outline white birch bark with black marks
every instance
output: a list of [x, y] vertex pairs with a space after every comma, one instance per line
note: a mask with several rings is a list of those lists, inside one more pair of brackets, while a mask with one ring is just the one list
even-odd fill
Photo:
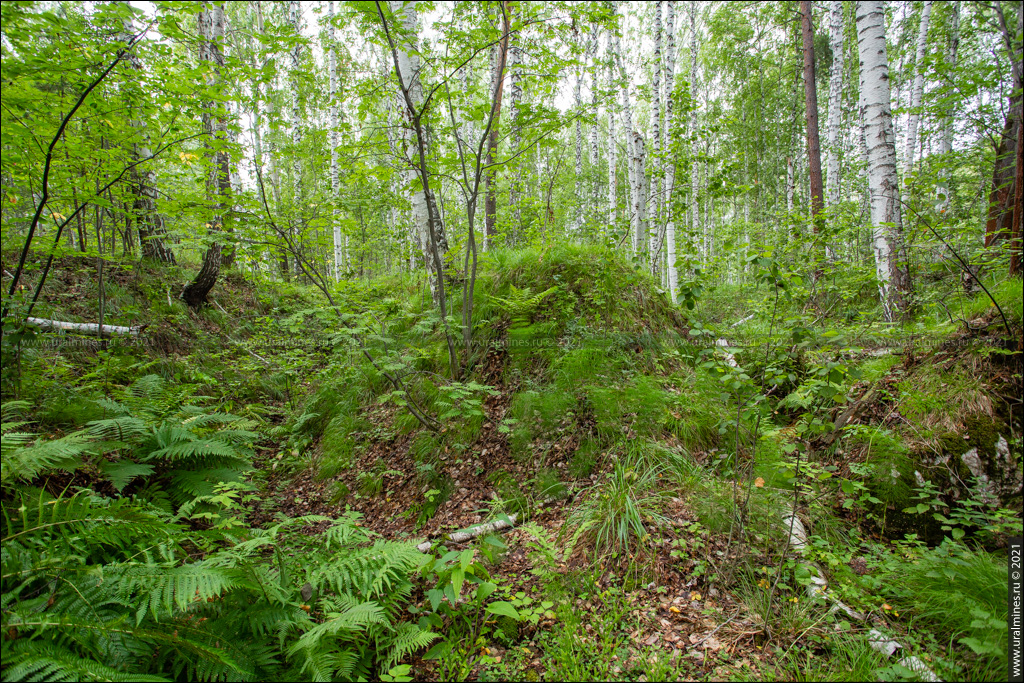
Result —
[[[521, 50], [518, 44], [519, 35], [509, 35], [510, 45], [510, 123], [513, 133], [513, 153], [518, 153], [522, 146], [521, 114], [522, 88], [522, 59]], [[522, 178], [523, 174], [522, 159], [516, 162], [510, 194], [510, 202], [514, 217], [515, 234], [516, 240], [522, 233]]]
[[668, 151], [668, 161], [665, 172], [666, 256], [668, 285], [672, 302], [677, 302], [678, 276], [676, 265], [676, 231], [673, 207], [673, 195], [675, 183], [675, 165], [674, 156], [671, 152], [672, 146], [672, 134], [675, 128], [674, 90], [675, 82], [675, 0], [668, 0], [666, 10], [666, 33], [667, 41], [665, 61], [665, 105], [666, 125], [664, 129], [664, 149]]
[[596, 218], [598, 201], [597, 196], [597, 168], [599, 160], [598, 119], [598, 76], [597, 53], [599, 45], [599, 33], [597, 27], [594, 27], [589, 44], [588, 59], [591, 78], [591, 88], [590, 113], [594, 120], [590, 128], [590, 152], [589, 156], [591, 168], [591, 190], [588, 202], [590, 209], [590, 216], [592, 220]]
[[[417, 43], [417, 17], [414, 3], [402, 0], [391, 0], [389, 4], [392, 11], [399, 20], [404, 34], [403, 39], [399, 41], [398, 58], [400, 77], [407, 87], [414, 106], [421, 106], [423, 98], [420, 76], [420, 60]], [[407, 161], [409, 165], [404, 173], [404, 179], [408, 188], [413, 224], [417, 242], [428, 270], [432, 270], [429, 246], [429, 217], [425, 194], [415, 166], [418, 162], [419, 146], [415, 135], [407, 132], [406, 139], [409, 148]], [[403, 101], [401, 108], [405, 113], [407, 125], [411, 124], [410, 115]], [[430, 278], [433, 292], [433, 279]]]
[[701, 236], [699, 198], [699, 152], [697, 102], [698, 64], [698, 48], [696, 28], [697, 18], [697, 4], [696, 0], [691, 0], [689, 7], [690, 31], [690, 51], [691, 55], [690, 76], [690, 91], [692, 102], [690, 122], [692, 140], [691, 145], [691, 243], [698, 244]]
[[[613, 34], [613, 57], [618, 68], [621, 87], [620, 91], [624, 118], [624, 123], [629, 161], [628, 165], [630, 188], [630, 213], [633, 256], [639, 256], [643, 227], [642, 223], [643, 205], [646, 200], [642, 189], [643, 183], [642, 151], [637, 148], [637, 141], [643, 142], [639, 132], [634, 128], [629, 90], [629, 82], [621, 52], [620, 40], [616, 30]], [[617, 3], [613, 3], [613, 8], [617, 15]]]
[[842, 99], [844, 67], [845, 3], [840, 0], [832, 0], [829, 4], [829, 38], [832, 57], [830, 76], [828, 107], [828, 119], [826, 133], [826, 192], [827, 206], [831, 208], [839, 204], [840, 198], [840, 131], [842, 120]]
[[336, 49], [334, 1], [329, 0], [327, 16], [329, 45], [328, 50], [329, 85], [330, 89], [330, 140], [331, 164], [330, 169], [331, 197], [333, 205], [332, 214], [333, 250], [334, 276], [336, 282], [340, 280], [344, 261], [344, 244], [341, 230], [340, 211], [337, 205], [340, 190], [338, 157], [339, 133], [339, 116], [338, 67]]
[[[207, 196], [212, 202], [212, 215], [208, 224], [211, 233], [223, 232], [226, 215], [230, 206], [230, 162], [226, 145], [226, 133], [223, 119], [219, 116], [215, 102], [208, 100], [204, 105], [202, 119], [204, 128], [209, 138], [217, 143], [217, 147], [213, 152], [206, 179]], [[197, 26], [200, 37], [199, 46], [199, 60], [206, 65], [207, 87], [214, 88], [220, 87], [224, 62], [223, 46], [225, 22], [223, 2], [203, 3], [202, 9], [197, 15]], [[191, 308], [196, 309], [206, 303], [207, 295], [217, 281], [222, 261], [222, 243], [216, 239], [207, 249], [200, 271], [182, 292], [182, 298]]]
[[652, 95], [653, 101], [652, 124], [652, 133], [654, 149], [653, 156], [653, 170], [652, 195], [650, 204], [653, 208], [654, 219], [652, 223], [657, 228], [649, 230], [649, 248], [651, 273], [657, 277], [660, 264], [658, 240], [662, 217], [661, 205], [662, 201], [664, 169], [662, 153], [661, 120], [662, 116], [661, 99], [662, 41], [662, 4], [658, 0], [655, 4], [655, 43], [652, 78]]
[[905, 296], [909, 289], [909, 278], [904, 265], [906, 260], [902, 240], [902, 223], [899, 182], [890, 98], [889, 74], [886, 43], [884, 5], [880, 0], [862, 1], [857, 2], [856, 17], [860, 65], [861, 107], [864, 119], [873, 243], [879, 294], [886, 321], [894, 321], [905, 308]]
[[922, 9], [917, 44], [914, 81], [911, 96], [905, 159], [905, 174], [912, 171], [919, 143], [918, 131], [921, 118], [921, 109], [923, 98], [925, 59], [927, 52], [927, 41], [932, 5], [931, 0], [925, 0]]
[[582, 228], [583, 222], [584, 204], [582, 194], [583, 160], [583, 152], [584, 140], [581, 116], [583, 111], [582, 102], [582, 85], [585, 62], [577, 64], [574, 89], [574, 105], [576, 113], [575, 130], [575, 184], [574, 188], [575, 204], [570, 229], [570, 234], [577, 235]]
[[607, 91], [609, 95], [606, 107], [608, 118], [608, 229], [613, 230], [617, 220], [617, 210], [618, 180], [617, 171], [618, 157], [616, 116], [615, 87], [613, 74], [614, 70], [615, 41], [614, 29], [608, 31], [606, 44], [607, 72]]
[[[301, 57], [301, 43], [297, 40], [290, 52], [290, 100], [293, 186], [293, 202], [297, 207], [301, 201], [302, 191], [301, 162], [298, 150], [302, 138], [299, 93], [300, 89], [299, 76]], [[289, 0], [289, 20], [297, 38], [301, 38], [301, 3], [297, 0]]]
[[[941, 214], [946, 214], [950, 208], [951, 202], [949, 187], [949, 172], [946, 166], [949, 162], [949, 156], [953, 149], [953, 109], [951, 105], [940, 119], [940, 129], [939, 152], [943, 156], [939, 182], [937, 188], [937, 193], [940, 199], [939, 210]], [[956, 70], [960, 37], [959, 23], [960, 17], [960, 0], [955, 0], [951, 5], [951, 13], [949, 34], [945, 57], [946, 67], [950, 74], [954, 74]]]

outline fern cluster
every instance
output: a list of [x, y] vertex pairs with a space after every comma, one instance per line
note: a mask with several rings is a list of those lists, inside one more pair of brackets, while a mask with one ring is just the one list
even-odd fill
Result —
[[[98, 399], [105, 415], [58, 439], [43, 440], [32, 433], [28, 404], [11, 402], [3, 406], [2, 447], [2, 549], [0, 553], [2, 632], [2, 677], [4, 681], [119, 680], [367, 680], [387, 672], [411, 652], [429, 644], [438, 635], [400, 618], [411, 597], [414, 576], [427, 558], [410, 544], [382, 541], [357, 524], [359, 516], [283, 518], [267, 529], [247, 528], [240, 518], [202, 530], [194, 521], [218, 518], [216, 510], [240, 509], [236, 499], [251, 457], [252, 425], [239, 417], [183, 405], [157, 376], [147, 376], [112, 399]], [[74, 473], [74, 483], [55, 495], [53, 477]], [[315, 537], [303, 532], [312, 525], [327, 527]]]
[[[412, 590], [411, 577], [426, 558], [409, 544], [374, 541], [352, 514], [335, 521], [320, 517], [290, 519], [235, 540], [219, 532], [192, 531], [154, 507], [129, 498], [111, 500], [85, 492], [55, 499], [38, 490], [33, 500], [22, 494], [19, 505], [3, 507], [2, 667], [4, 680], [211, 680], [366, 679], [392, 668], [402, 657], [430, 643], [437, 635], [397, 619]], [[314, 539], [298, 532], [304, 525], [330, 523], [326, 533]], [[193, 556], [200, 547], [212, 548], [198, 560]]]

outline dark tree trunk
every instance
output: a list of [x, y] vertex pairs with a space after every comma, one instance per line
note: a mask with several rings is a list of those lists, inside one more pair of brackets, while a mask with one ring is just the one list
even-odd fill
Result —
[[[204, 127], [212, 138], [219, 143], [214, 154], [214, 162], [207, 178], [207, 195], [216, 198], [213, 206], [214, 214], [209, 225], [210, 232], [223, 232], [225, 217], [230, 209], [230, 162], [228, 152], [224, 145], [227, 141], [223, 120], [213, 118], [214, 103], [208, 102], [203, 118]], [[219, 85], [224, 64], [224, 58], [221, 46], [224, 35], [224, 17], [223, 2], [203, 4], [203, 9], [197, 16], [199, 32], [202, 37], [200, 44], [200, 59], [209, 62], [215, 85]], [[208, 294], [216, 284], [222, 261], [222, 244], [216, 242], [207, 249], [201, 270], [190, 284], [183, 290], [182, 297], [191, 308], [195, 309], [206, 303]]]
[[142, 257], [173, 265], [176, 261], [173, 251], [164, 242], [166, 231], [164, 227], [163, 218], [157, 211], [156, 200], [155, 174], [151, 171], [135, 172], [135, 199], [132, 206], [132, 213], [135, 217], [140, 244]]
[[[821, 163], [816, 82], [816, 70], [814, 48], [814, 34], [812, 4], [809, 0], [802, 0], [801, 5], [804, 66], [804, 76], [806, 119], [806, 138], [808, 154], [812, 214], [816, 241], [820, 239], [823, 218], [824, 196]], [[815, 266], [815, 277], [819, 274], [820, 269]]]
[[1016, 166], [1020, 148], [1017, 140], [1020, 117], [1021, 97], [1017, 93], [1011, 99], [1009, 111], [996, 154], [989, 199], [988, 215], [986, 224], [985, 247], [993, 247], [1003, 240], [1011, 238], [1013, 229]]
[[986, 227], [985, 247], [992, 247], [1005, 238], [1010, 241], [1010, 275], [1019, 275], [1021, 264], [1021, 205], [1024, 193], [1024, 162], [1021, 157], [1024, 151], [1024, 66], [1021, 62], [1024, 55], [1024, 44], [1020, 38], [1024, 33], [1024, 10], [1019, 3], [1007, 3], [1009, 7], [1016, 9], [1016, 16], [1011, 15], [1008, 22], [1002, 2], [997, 1], [994, 5], [1003, 40], [1010, 62], [1014, 86], [1010, 99], [1010, 105], [1006, 122], [996, 154]]

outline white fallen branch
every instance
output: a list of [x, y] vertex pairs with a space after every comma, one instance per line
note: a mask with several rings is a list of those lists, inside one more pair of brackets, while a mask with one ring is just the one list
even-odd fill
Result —
[[746, 317], [732, 324], [730, 327], [736, 327], [754, 318], [756, 314], [752, 313]]
[[[727, 352], [729, 351], [724, 351], [724, 355], [727, 363], [732, 367], [738, 367], [738, 364], [735, 359], [732, 353]], [[725, 338], [718, 338], [715, 343], [718, 347], [729, 347], [729, 343]]]
[[[811, 562], [804, 563], [812, 572], [811, 580], [806, 591], [812, 598], [822, 596], [833, 603], [830, 612], [842, 611], [851, 618], [858, 621], [867, 621], [867, 616], [844, 604], [827, 591], [827, 581], [823, 578], [821, 568]], [[805, 527], [794, 513], [782, 515], [782, 522], [789, 528], [790, 546], [802, 555], [809, 544]], [[903, 648], [901, 644], [886, 636], [876, 629], [871, 629], [867, 634], [869, 647], [889, 657]], [[906, 656], [897, 661], [900, 665], [914, 672], [924, 680], [934, 683], [943, 683], [941, 679], [921, 660], [915, 656]]]
[[[448, 541], [456, 543], [464, 543], [485, 534], [512, 528], [518, 518], [518, 513], [509, 514], [507, 520], [503, 519], [474, 526], [462, 531], [455, 532], [447, 536]], [[431, 541], [424, 541], [417, 546], [417, 550], [424, 552], [428, 551], [432, 544]]]
[[102, 325], [102, 334], [99, 323], [78, 323], [35, 318], [29, 317], [28, 322], [39, 327], [45, 332], [68, 332], [90, 336], [99, 336], [107, 338], [117, 335], [132, 336], [138, 336], [145, 326], [134, 326], [130, 327], [124, 326]]

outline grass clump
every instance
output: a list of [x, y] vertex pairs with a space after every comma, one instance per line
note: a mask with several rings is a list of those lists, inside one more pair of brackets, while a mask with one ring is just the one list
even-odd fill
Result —
[[1005, 680], [1008, 632], [1006, 591], [1008, 576], [1007, 560], [948, 540], [936, 548], [920, 550], [915, 561], [907, 562], [892, 559], [884, 564], [882, 576], [872, 578], [870, 589], [883, 592], [897, 609], [902, 608], [916, 618], [914, 622], [917, 628], [940, 632], [939, 643], [946, 637], [964, 651], [954, 659], [965, 662], [963, 670], [955, 672], [954, 679], [962, 675], [962, 680]]
[[613, 471], [607, 474], [603, 484], [592, 489], [591, 496], [567, 519], [565, 528], [574, 530], [569, 546], [574, 549], [581, 540], [591, 547], [596, 556], [610, 556], [614, 558], [631, 555], [650, 541], [649, 527], [653, 524], [665, 523], [665, 518], [659, 512], [662, 495], [657, 489], [657, 480], [662, 471], [660, 467], [638, 468], [620, 462], [615, 464]]

